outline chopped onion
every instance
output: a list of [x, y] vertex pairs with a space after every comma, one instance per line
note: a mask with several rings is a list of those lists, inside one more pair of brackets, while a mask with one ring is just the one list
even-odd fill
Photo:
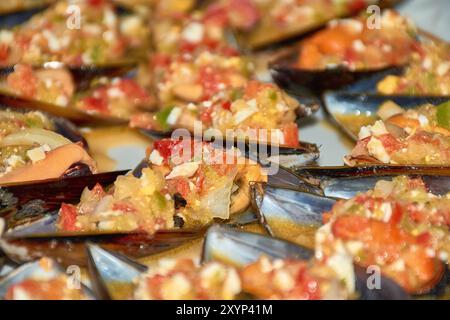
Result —
[[226, 176], [226, 181], [223, 182], [220, 187], [209, 189], [206, 196], [202, 197], [201, 202], [201, 206], [206, 212], [210, 213], [213, 218], [229, 219], [230, 215], [231, 196], [235, 177], [238, 170], [232, 170], [235, 171]]
[[397, 114], [400, 114], [405, 112], [405, 110], [398, 105], [392, 101], [387, 101], [381, 105], [378, 111], [377, 110], [377, 115], [384, 121]]
[[72, 143], [70, 140], [59, 134], [48, 130], [43, 129], [29, 128], [31, 129], [26, 129], [10, 134], [2, 139], [0, 142], [0, 146], [27, 145], [32, 145], [36, 143], [40, 145], [48, 145], [52, 150], [64, 145]]

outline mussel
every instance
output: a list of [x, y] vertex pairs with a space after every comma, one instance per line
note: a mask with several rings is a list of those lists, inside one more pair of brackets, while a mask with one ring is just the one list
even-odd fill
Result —
[[105, 249], [97, 245], [90, 244], [87, 246], [89, 263], [89, 270], [93, 281], [92, 282], [93, 288], [97, 295], [103, 299], [129, 298], [133, 289], [133, 286], [141, 274], [147, 271], [147, 266], [141, 264], [128, 258], [128, 257]]
[[7, 234], [0, 241], [0, 245], [9, 259], [18, 263], [22, 263], [44, 257], [48, 257], [53, 258], [62, 264], [68, 266], [73, 264], [81, 266], [87, 266], [88, 258], [87, 260], [86, 249], [87, 243], [92, 243], [99, 244], [108, 249], [113, 250], [134, 258], [141, 258], [167, 250], [196, 239], [202, 234], [198, 232], [180, 231], [157, 232], [155, 235], [141, 234], [121, 234], [101, 235], [97, 234], [89, 235], [61, 236], [59, 237], [57, 233], [45, 238], [34, 238], [30, 235], [31, 238], [9, 238]]
[[85, 187], [92, 188], [98, 183], [105, 185], [113, 183], [117, 176], [125, 174], [128, 171], [114, 171], [116, 172], [103, 173], [91, 175], [68, 177], [46, 181], [42, 181], [5, 186], [0, 189], [0, 216], [9, 218], [8, 223], [10, 227], [30, 219], [40, 218], [43, 214], [59, 209], [62, 202], [71, 203], [78, 202]]
[[298, 177], [311, 185], [311, 189], [306, 191], [316, 193], [321, 194], [327, 197], [345, 199], [351, 198], [360, 192], [364, 192], [373, 188], [378, 180], [391, 180], [393, 177], [402, 175], [412, 177], [418, 177], [422, 178], [428, 189], [435, 194], [446, 194], [450, 189], [450, 172], [448, 167], [430, 166], [398, 166], [368, 165], [370, 166], [342, 167], [305, 167], [295, 170]]
[[[113, 114], [99, 113], [97, 109], [109, 109], [109, 101], [105, 98], [110, 97], [106, 94], [108, 86], [100, 83], [102, 82], [110, 83], [116, 80], [118, 89], [122, 88], [121, 82], [126, 82], [129, 88], [130, 104], [134, 102], [136, 91], [135, 87], [139, 89], [139, 94], [145, 90], [129, 78], [134, 78], [136, 64], [132, 61], [120, 63], [112, 63], [111, 65], [97, 66], [65, 67], [62, 63], [51, 62], [42, 67], [32, 67], [28, 65], [17, 65], [13, 68], [2, 69], [1, 73], [6, 79], [7, 84], [6, 88], [0, 91], [0, 105], [18, 109], [40, 110], [56, 116], [63, 117], [79, 124], [126, 124], [126, 119]], [[35, 87], [40, 88], [43, 84], [47, 85], [45, 94], [38, 89], [23, 89], [23, 83], [29, 76], [39, 83]], [[101, 92], [103, 96], [98, 99], [87, 100], [94, 91], [102, 86], [106, 89]], [[83, 108], [84, 99], [91, 104], [87, 107]], [[152, 100], [149, 95], [148, 101]], [[123, 93], [119, 91], [119, 96]]]
[[33, 16], [38, 13], [46, 9], [52, 0], [43, 0], [37, 1], [32, 1], [25, 1], [27, 2], [19, 6], [17, 2], [10, 3], [8, 2], [3, 2], [0, 6], [0, 28], [12, 28], [25, 22]]
[[[69, 278], [69, 268], [67, 271], [60, 265], [53, 260], [45, 258], [37, 261], [27, 263], [8, 273], [5, 277], [0, 280], [0, 299], [21, 300], [33, 300], [44, 299], [55, 300], [71, 299], [75, 300], [84, 299], [92, 300], [97, 298], [92, 291], [81, 282], [81, 279], [77, 278], [72, 281]], [[80, 278], [81, 274], [79, 269], [73, 272], [79, 272], [75, 276]], [[34, 290], [27, 290], [31, 284]], [[69, 287], [70, 284], [74, 287]]]
[[251, 189], [252, 203], [259, 220], [269, 234], [276, 237], [291, 240], [295, 239], [295, 242], [305, 247], [312, 249], [314, 248], [314, 236], [316, 231], [322, 224], [322, 217], [320, 213], [328, 212], [337, 201], [334, 199], [303, 191], [300, 188], [278, 187], [268, 184], [254, 183]]
[[[298, 46], [284, 52], [270, 64], [271, 69], [274, 80], [285, 88], [295, 92], [310, 91], [314, 94], [319, 94], [326, 90], [333, 90], [383, 72], [396, 72], [411, 59], [417, 40], [414, 27], [409, 22], [394, 11], [388, 10], [383, 13], [380, 19], [381, 28], [372, 28], [370, 19], [365, 16], [349, 19], [335, 20], [324, 29], [301, 41]], [[382, 42], [385, 46], [380, 46], [378, 42]]]
[[386, 67], [377, 69], [355, 70], [351, 70], [342, 66], [338, 67], [321, 70], [316, 70], [304, 69], [294, 66], [294, 64], [298, 58], [298, 49], [294, 48], [277, 57], [276, 60], [272, 61], [269, 66], [273, 80], [282, 88], [288, 91], [302, 96], [315, 95], [319, 95], [327, 90], [335, 90], [349, 87], [348, 90], [358, 90], [366, 87], [366, 82], [373, 82], [375, 78], [381, 80], [385, 75], [400, 74], [404, 68], [400, 67]]
[[[399, 176], [391, 181], [386, 178], [378, 180], [377, 184], [367, 192], [361, 187], [360, 192], [349, 200], [336, 202], [336, 199], [316, 195], [293, 189], [276, 187], [264, 184], [254, 184], [252, 190], [253, 202], [260, 221], [271, 235], [291, 241], [295, 243], [316, 249], [316, 256], [330, 255], [331, 241], [329, 237], [337, 237], [343, 241], [349, 241], [348, 251], [354, 256], [355, 262], [364, 265], [365, 258], [359, 257], [356, 243], [360, 240], [362, 245], [366, 241], [375, 246], [390, 246], [393, 251], [395, 247], [404, 248], [398, 242], [408, 243], [412, 241], [401, 228], [395, 226], [404, 214], [405, 219], [411, 219], [409, 214], [412, 206], [420, 205], [409, 199], [407, 194], [428, 194], [428, 189], [423, 177], [419, 178], [408, 178], [404, 176]], [[429, 272], [421, 283], [404, 281], [400, 273], [406, 270], [412, 274], [417, 271], [413, 268], [395, 269], [389, 269], [392, 261], [381, 264], [381, 270], [400, 282], [405, 289], [414, 294], [439, 295], [448, 284], [448, 273], [447, 266], [440, 261], [446, 257], [444, 252], [438, 256], [423, 258], [412, 255], [417, 259], [421, 259], [424, 265], [428, 263]], [[376, 210], [381, 205], [387, 207], [396, 206], [392, 216], [374, 218]], [[445, 208], [445, 196], [450, 190], [448, 182], [443, 197], [438, 198], [434, 195], [427, 195], [435, 202], [434, 206]], [[445, 237], [434, 233], [430, 232], [445, 249]], [[368, 213], [362, 216], [354, 213], [359, 211], [358, 206], [367, 206]], [[432, 208], [427, 208], [423, 215], [431, 216]], [[403, 258], [411, 253], [399, 251]], [[370, 256], [369, 250], [365, 250], [364, 257]], [[354, 241], [355, 247], [350, 248], [350, 240]], [[431, 250], [437, 251], [441, 250], [439, 245]], [[338, 244], [334, 252], [340, 252]], [[374, 208], [370, 206], [370, 201], [373, 201]], [[418, 251], [425, 250], [423, 245]], [[398, 238], [392, 238], [396, 233]], [[436, 224], [439, 231], [440, 224]], [[351, 180], [346, 184], [352, 184]], [[406, 209], [409, 203], [410, 209]], [[450, 178], [446, 177], [447, 183]], [[352, 223], [355, 228], [350, 227]]]
[[349, 155], [344, 157], [344, 162], [350, 166], [369, 164], [404, 165], [420, 165], [447, 166], [450, 160], [446, 151], [448, 147], [448, 137], [450, 133], [450, 105], [448, 97], [424, 97], [390, 96], [389, 97], [345, 94], [336, 93], [325, 96], [326, 103], [339, 126], [357, 141], [355, 146]]
[[53, 117], [41, 112], [18, 109], [0, 106], [1, 119], [4, 130], [1, 144], [2, 152], [3, 173], [0, 179], [1, 186], [17, 183], [91, 174], [96, 172], [96, 166], [94, 160], [89, 156], [87, 143], [73, 124], [63, 118]]
[[[240, 267], [256, 262], [261, 256], [265, 256], [271, 259], [304, 260], [312, 259], [315, 256], [313, 251], [297, 245], [291, 242], [286, 241], [257, 234], [240, 231], [221, 226], [213, 226], [208, 231], [206, 235], [202, 257], [203, 262], [216, 260]], [[372, 290], [367, 287], [367, 273], [355, 266], [355, 287], [358, 292], [359, 299], [408, 299], [408, 295], [396, 284], [388, 278], [381, 278], [382, 285], [380, 290]]]
[[[267, 179], [259, 166], [247, 159], [245, 164], [237, 163], [236, 168], [230, 171], [233, 167], [225, 164], [222, 169], [229, 173], [221, 178], [213, 179], [215, 173], [206, 165], [199, 174], [202, 184], [208, 185], [208, 192], [200, 197], [200, 204], [207, 205], [207, 209], [194, 211], [193, 203], [187, 201], [186, 190], [181, 187], [197, 183], [195, 174], [189, 184], [183, 176], [194, 165], [190, 162], [173, 167], [169, 177], [162, 156], [167, 156], [167, 149], [176, 148], [182, 141], [166, 140], [156, 141], [148, 160], [143, 162], [128, 176], [123, 176], [118, 172], [81, 178], [69, 178], [42, 184], [42, 189], [23, 186], [12, 187], [5, 190], [4, 197], [9, 229], [6, 233], [4, 242], [7, 253], [13, 255], [13, 259], [20, 260], [14, 252], [14, 246], [27, 248], [28, 256], [34, 257], [44, 254], [40, 250], [48, 246], [48, 254], [63, 260], [68, 259], [63, 251], [66, 247], [73, 247], [77, 261], [85, 258], [79, 251], [84, 247], [83, 240], [95, 241], [107, 245], [122, 241], [125, 248], [117, 247], [121, 251], [133, 256], [140, 256], [168, 248], [201, 235], [204, 229], [212, 220], [227, 221], [232, 225], [241, 225], [255, 222], [254, 214], [246, 211], [250, 203], [249, 182], [266, 180], [285, 185], [303, 185], [307, 188], [311, 187], [290, 171], [282, 167], [274, 166]], [[157, 207], [146, 208], [152, 211], [156, 218], [152, 225], [147, 215], [145, 220], [139, 220], [140, 215], [135, 212], [131, 215], [133, 208], [150, 199]], [[226, 151], [196, 141], [193, 146], [201, 146], [204, 159], [214, 159], [214, 154]], [[80, 204], [84, 209], [80, 217], [84, 222], [77, 227], [78, 207], [69, 204], [77, 201], [84, 185], [92, 189], [84, 192]], [[134, 239], [140, 236], [144, 244], [142, 251], [133, 249]], [[107, 193], [100, 185], [105, 187], [117, 177], [114, 191]], [[169, 197], [160, 194], [157, 188], [172, 188]], [[122, 213], [124, 221], [114, 219], [114, 210]], [[165, 180], [158, 170], [165, 170], [168, 179], [176, 180]], [[134, 202], [123, 201], [128, 197], [135, 198]], [[141, 185], [146, 186], [137, 191], [133, 188]], [[144, 230], [149, 232], [145, 235], [139, 235]], [[59, 214], [53, 212], [61, 207]], [[221, 165], [216, 165], [215, 170], [219, 170]], [[66, 188], [71, 184], [76, 188]], [[179, 179], [175, 179], [177, 174], [181, 175]], [[36, 193], [37, 189], [46, 191]], [[199, 169], [197, 164], [194, 174]], [[83, 215], [92, 211], [91, 215]], [[46, 195], [47, 190], [52, 196]], [[127, 245], [125, 239], [130, 239]], [[132, 196], [127, 194], [133, 192]]]
[[239, 42], [246, 48], [254, 50], [265, 48], [299, 37], [321, 28], [330, 20], [355, 14], [363, 10], [371, 4], [375, 3], [382, 7], [393, 6], [399, 1], [368, 1], [356, 2], [351, 0], [338, 4], [331, 4], [325, 1], [319, 1], [303, 3], [295, 3], [279, 1], [259, 4], [249, 1], [244, 3], [246, 10], [242, 10], [239, 6], [233, 7], [233, 1], [228, 10], [234, 16], [231, 20], [231, 25], [236, 31]]
[[[46, 63], [56, 61], [72, 66], [100, 65], [118, 62], [125, 59], [140, 59], [146, 52], [149, 32], [144, 23], [143, 19], [137, 15], [123, 15], [122, 17], [112, 2], [92, 3], [85, 1], [77, 3], [75, 10], [70, 2], [57, 2], [41, 13], [34, 15], [30, 20], [11, 30], [2, 30], [8, 33], [7, 50], [1, 64], [5, 67], [10, 67], [17, 63], [29, 63], [37, 66]], [[34, 43], [29, 47], [31, 38], [38, 33], [43, 34], [43, 41]], [[16, 39], [25, 37], [26, 47], [18, 46]], [[108, 35], [109, 31], [109, 40], [105, 42], [99, 41], [104, 33]], [[110, 17], [109, 23], [97, 23], [105, 17]], [[29, 49], [34, 50], [40, 54], [26, 55]], [[94, 28], [84, 28], [85, 24], [91, 26], [95, 24]], [[79, 24], [82, 19], [83, 25]], [[51, 20], [51, 25], [47, 22]]]
[[438, 105], [450, 100], [449, 97], [425, 96], [382, 95], [367, 93], [330, 92], [329, 92], [323, 95], [324, 105], [328, 112], [343, 131], [349, 135], [353, 139], [357, 141], [359, 132], [362, 126], [373, 124], [379, 118], [377, 114], [383, 104], [389, 102], [393, 102], [405, 110], [414, 109], [427, 104]]

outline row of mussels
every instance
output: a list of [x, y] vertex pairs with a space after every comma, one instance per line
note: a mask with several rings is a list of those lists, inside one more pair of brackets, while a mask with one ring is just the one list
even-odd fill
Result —
[[[5, 258], [21, 266], [0, 280], [0, 291], [9, 299], [53, 299], [86, 297], [79, 290], [63, 286], [68, 276], [63, 272], [54, 273], [55, 264], [66, 270], [88, 267], [89, 274], [81, 281], [94, 292], [91, 298], [138, 299], [230, 299], [234, 298], [279, 299], [367, 299], [448, 298], [450, 173], [447, 167], [382, 166], [321, 168], [317, 167], [302, 167], [292, 171], [280, 166], [276, 174], [267, 175], [260, 165], [251, 161], [223, 165], [211, 160], [195, 165], [193, 159], [171, 168], [172, 159], [160, 165], [148, 160], [130, 174], [118, 176], [113, 184], [105, 188], [94, 178], [102, 178], [105, 186], [115, 178], [105, 174], [43, 182], [28, 187], [14, 186], [2, 188], [3, 218], [6, 226], [0, 242]], [[202, 257], [188, 255], [189, 259], [164, 259], [164, 254], [203, 241]], [[212, 150], [209, 144], [196, 142], [206, 154], [212, 154], [215, 159], [223, 157], [224, 149]], [[170, 145], [177, 149], [177, 141], [162, 140], [157, 142], [152, 154]], [[143, 266], [151, 256], [157, 257], [158, 265]], [[191, 170], [189, 175], [175, 177], [181, 170]], [[52, 274], [42, 275], [42, 269]]]
[[[389, 10], [379, 17], [380, 28], [367, 25], [367, 16], [334, 21], [288, 49], [269, 48], [278, 58], [268, 65], [278, 86], [258, 81], [252, 60], [257, 54], [242, 55], [237, 48], [261, 48], [315, 29], [334, 18], [356, 14], [374, 1], [307, 1], [300, 4], [294, 1], [150, 1], [145, 10], [130, 11], [107, 1], [77, 1], [82, 16], [80, 28], [70, 19], [69, 4], [60, 0], [22, 24], [0, 32], [0, 64], [4, 66], [0, 139], [0, 218], [5, 230], [0, 240], [0, 265], [7, 261], [19, 266], [0, 280], [0, 296], [9, 299], [80, 299], [84, 298], [207, 299], [255, 298], [260, 299], [405, 299], [411, 297], [448, 297], [449, 229], [450, 217], [449, 192], [450, 183], [449, 156], [450, 105], [447, 98], [450, 82], [450, 57], [447, 45], [420, 33], [408, 20]], [[131, 172], [97, 173], [86, 143], [73, 124], [63, 118], [82, 124], [127, 123], [158, 139], [148, 149], [146, 158]], [[319, 158], [318, 146], [298, 140], [297, 118], [310, 116], [320, 102], [357, 144], [342, 167], [305, 167]], [[195, 241], [204, 241], [202, 259], [161, 262], [158, 268], [144, 266], [141, 259]], [[88, 268], [89, 274], [82, 277], [83, 286], [68, 286], [65, 270], [75, 266]], [[194, 135], [199, 121], [204, 140], [163, 138], [180, 127]], [[220, 132], [226, 139], [210, 142]], [[256, 135], [248, 137], [251, 129], [257, 129]], [[261, 130], [269, 131], [270, 140]]]

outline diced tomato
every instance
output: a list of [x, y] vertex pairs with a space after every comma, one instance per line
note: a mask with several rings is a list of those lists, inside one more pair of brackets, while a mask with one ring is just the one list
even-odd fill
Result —
[[406, 251], [402, 256], [405, 263], [405, 273], [416, 276], [413, 282], [411, 280], [405, 277], [407, 281], [400, 283], [405, 289], [407, 291], [411, 293], [418, 293], [425, 292], [434, 286], [440, 279], [444, 271], [443, 265], [440, 261], [429, 256], [425, 247], [420, 246]]
[[422, 223], [426, 221], [428, 215], [424, 212], [418, 209], [417, 205], [416, 205], [412, 203], [407, 206], [407, 210], [408, 216], [412, 221], [418, 223]]
[[171, 58], [170, 55], [162, 53], [154, 53], [150, 60], [152, 67], [156, 68], [158, 67], [165, 68], [169, 66], [171, 62]]
[[9, 57], [9, 49], [8, 45], [4, 44], [0, 44], [0, 62], [5, 62]]
[[359, 216], [347, 215], [349, 216], [344, 216], [338, 217], [335, 221], [332, 226], [332, 231], [335, 236], [344, 240], [352, 240], [357, 239], [367, 231], [370, 227], [369, 219]]
[[211, 107], [207, 108], [204, 108], [201, 113], [200, 112], [199, 118], [202, 122], [204, 124], [208, 125], [212, 123], [212, 114], [213, 108]]
[[94, 6], [103, 6], [105, 4], [105, 0], [89, 0], [87, 1], [89, 5]]
[[413, 41], [411, 44], [412, 50], [413, 50], [419, 54], [421, 58], [425, 58], [426, 56], [426, 52], [421, 43], [417, 41]]
[[156, 149], [165, 160], [169, 159], [171, 157], [173, 148], [177, 145], [181, 143], [181, 141], [168, 139], [161, 139], [163, 140], [155, 141], [154, 144], [154, 149]]
[[20, 48], [25, 51], [30, 45], [32, 39], [31, 35], [27, 34], [18, 34], [15, 40], [15, 42], [19, 48]]
[[367, 6], [367, 1], [365, 0], [352, 0], [348, 5], [348, 9], [351, 14], [357, 13], [362, 10]]
[[97, 97], [93, 97], [93, 96], [82, 98], [80, 102], [80, 107], [88, 111], [95, 111], [104, 113], [108, 111], [108, 104], [106, 96], [102, 95], [104, 96]]
[[329, 222], [331, 220], [332, 214], [331, 212], [324, 212], [322, 215], [322, 220], [323, 224], [325, 224]]
[[111, 49], [110, 49], [113, 54], [117, 57], [119, 57], [123, 55], [129, 44], [130, 40], [130, 39], [124, 36], [120, 37], [117, 37]]
[[125, 93], [125, 95], [129, 98], [136, 99], [140, 101], [144, 101], [150, 98], [149, 94], [148, 94], [144, 88], [140, 86], [137, 82], [131, 79], [121, 79], [117, 85], [120, 90]]
[[219, 70], [210, 66], [202, 67], [199, 72], [199, 81], [203, 88], [203, 94], [202, 101], [208, 100], [220, 91], [219, 83], [225, 83], [226, 82], [223, 75], [223, 70]]
[[188, 53], [191, 54], [199, 47], [199, 43], [195, 43], [188, 41], [182, 40], [180, 43], [179, 48], [180, 52], [184, 53]]
[[33, 71], [32, 67], [29, 65], [20, 64], [15, 66], [14, 72], [10, 74], [7, 78], [7, 82], [9, 87], [20, 94], [26, 97], [32, 98], [36, 95], [38, 86], [38, 80]]
[[168, 180], [167, 183], [169, 190], [172, 190], [174, 194], [175, 193], [179, 193], [183, 196], [182, 197], [186, 199], [186, 198], [189, 194], [191, 191], [189, 184], [189, 182], [186, 178], [180, 177], [177, 178]]
[[441, 144], [440, 143], [439, 139], [436, 139], [434, 134], [424, 131], [419, 131], [415, 133], [410, 139], [419, 143], [424, 143], [436, 146], [438, 146]]
[[299, 271], [296, 278], [296, 283], [299, 285], [293, 290], [298, 292], [293, 294], [296, 296], [301, 297], [307, 300], [319, 300], [322, 298], [320, 293], [320, 288], [318, 280], [313, 277], [307, 270], [306, 266], [303, 266]]
[[26, 279], [22, 281], [9, 287], [5, 296], [5, 300], [11, 300], [15, 299], [15, 292], [19, 290], [23, 292], [26, 292], [29, 297], [34, 300], [59, 300], [64, 298], [64, 290], [67, 282], [57, 279], [53, 279], [46, 281], [42, 282], [38, 280], [30, 279]]
[[209, 6], [208, 7], [204, 14], [203, 21], [205, 24], [209, 24], [216, 25], [222, 27], [224, 27], [228, 25], [229, 20], [228, 16], [227, 9], [226, 7], [220, 4], [213, 4]]
[[222, 103], [221, 106], [222, 108], [229, 111], [230, 109], [231, 111], [231, 101], [226, 101]]
[[317, 67], [320, 63], [322, 56], [322, 54], [319, 49], [315, 44], [307, 42], [305, 42], [299, 55], [298, 61], [297, 63], [300, 68], [311, 69], [317, 68]]
[[229, 5], [228, 10], [230, 22], [236, 27], [245, 30], [249, 29], [256, 25], [260, 18], [261, 14], [256, 6], [253, 1], [249, 0], [229, 0]]
[[122, 202], [118, 202], [120, 203], [114, 203], [112, 209], [112, 210], [117, 211], [119, 211], [127, 213], [132, 212], [136, 212], [136, 208], [135, 208], [130, 204]]
[[349, 65], [352, 65], [359, 60], [359, 56], [357, 52], [352, 48], [348, 48], [345, 52], [344, 57], [345, 61], [348, 62]]
[[273, 88], [273, 85], [268, 83], [265, 83], [257, 81], [249, 81], [245, 89], [245, 97], [248, 98], [252, 98], [256, 97], [259, 92], [265, 89], [272, 88]]
[[431, 243], [432, 237], [431, 239], [431, 234], [429, 232], [425, 232], [417, 236], [417, 242], [422, 245], [427, 246]]
[[205, 176], [203, 171], [202, 170], [198, 170], [197, 178], [196, 183], [196, 187], [200, 194], [202, 192], [205, 180]]
[[298, 127], [296, 123], [290, 123], [285, 125], [282, 129], [282, 130], [284, 137], [284, 143], [286, 146], [293, 147], [297, 147], [299, 146]]
[[402, 207], [399, 203], [391, 203], [392, 213], [391, 217], [390, 218], [389, 223], [393, 225], [398, 225], [402, 220], [404, 213], [404, 211]]
[[162, 286], [164, 282], [167, 278], [166, 277], [162, 275], [157, 274], [153, 276], [148, 278], [147, 279], [147, 287], [150, 292], [151, 296], [155, 298], [156, 299], [163, 299], [163, 297], [162, 290], [163, 290]]
[[72, 205], [63, 203], [61, 206], [59, 221], [61, 228], [66, 231], [77, 231], [78, 228], [76, 227], [77, 213], [76, 207]]
[[382, 142], [383, 146], [388, 153], [390, 154], [403, 148], [403, 144], [396, 139], [395, 137], [390, 134], [384, 134], [376, 138], [378, 138], [378, 139]]

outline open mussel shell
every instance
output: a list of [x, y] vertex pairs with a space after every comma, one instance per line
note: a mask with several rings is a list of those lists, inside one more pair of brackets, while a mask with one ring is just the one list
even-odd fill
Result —
[[[291, 147], [272, 145], [268, 144], [265, 142], [256, 142], [233, 138], [228, 138], [209, 136], [191, 136], [189, 132], [186, 129], [186, 136], [196, 139], [214, 143], [218, 147], [228, 148], [232, 146], [238, 148], [245, 157], [255, 161], [263, 166], [269, 166], [272, 164], [276, 164], [288, 168], [293, 168], [315, 163], [320, 156], [320, 152], [318, 146], [312, 143], [300, 141], [300, 145], [297, 147]], [[141, 132], [152, 139], [158, 139], [171, 137], [172, 132], [160, 132], [152, 130], [140, 129]]]
[[355, 289], [358, 294], [358, 298], [361, 300], [407, 300], [412, 299], [396, 282], [385, 276], [381, 276], [380, 280], [380, 284], [379, 288], [370, 289], [369, 284], [371, 281], [371, 275], [366, 269], [356, 265], [354, 265], [355, 279], [356, 277]]
[[[249, 31], [245, 32], [246, 31], [235, 30], [236, 36], [240, 45], [247, 50], [258, 50], [270, 47], [282, 45], [299, 39], [323, 27], [331, 20], [350, 15], [358, 13], [356, 12], [341, 13], [340, 16], [333, 15], [323, 10], [320, 12], [321, 17], [307, 23], [304, 21], [298, 20], [285, 27], [281, 27], [275, 24], [273, 25], [264, 22], [257, 25]], [[372, 1], [379, 5], [382, 8], [392, 7], [404, 0], [380, 0], [378, 1]], [[267, 12], [263, 12], [263, 15], [271, 15]]]
[[40, 101], [30, 99], [11, 94], [0, 89], [0, 107], [4, 109], [9, 108], [15, 110], [26, 110], [24, 111], [37, 110], [42, 111], [56, 117], [68, 119], [77, 124], [122, 124], [126, 123], [126, 120], [89, 113], [79, 110], [75, 107], [70, 105], [66, 107]]
[[[0, 248], [0, 274], [2, 274], [2, 270], [6, 262], [6, 257], [3, 251]], [[1, 237], [4, 231], [5, 227], [5, 223], [4, 219], [0, 218], [0, 237]]]
[[372, 78], [374, 75], [399, 73], [402, 67], [387, 67], [379, 69], [353, 70], [344, 67], [330, 68], [318, 70], [304, 69], [296, 66], [300, 48], [297, 46], [285, 52], [279, 56], [273, 61], [268, 64], [273, 78], [277, 85], [286, 90], [295, 94], [302, 95], [320, 94], [327, 90], [334, 90], [339, 89], [364, 79]]
[[417, 177], [422, 178], [428, 190], [437, 195], [444, 195], [450, 191], [450, 167], [428, 166], [399, 166], [377, 165], [379, 166], [333, 167], [304, 167], [294, 171], [304, 182], [319, 188], [324, 196], [335, 198], [348, 199], [354, 196], [358, 193], [365, 192], [372, 189], [379, 180], [390, 180], [394, 177], [399, 176]]
[[[244, 232], [224, 226], [214, 225], [207, 232], [204, 244], [202, 256], [202, 261], [205, 262], [216, 260], [233, 265], [237, 267], [241, 267], [256, 261], [263, 255], [273, 259], [296, 259], [307, 260], [313, 258], [314, 252], [308, 249], [287, 241], [253, 233]], [[367, 282], [368, 276], [365, 271], [358, 267], [355, 267], [356, 283], [356, 288], [359, 294], [359, 299], [376, 300], [390, 299], [393, 300], [402, 300], [410, 298], [405, 291], [394, 282], [384, 277], [381, 278], [381, 285], [380, 289], [372, 290], [368, 288]]]
[[[36, 14], [46, 9], [49, 5], [52, 0], [35, 0], [33, 4], [28, 0], [28, 6], [22, 4], [15, 5], [10, 5], [0, 4], [0, 29], [7, 29], [12, 28], [23, 23], [27, 21]], [[18, 3], [18, 0], [13, 2]]]
[[323, 101], [326, 109], [338, 126], [354, 140], [358, 139], [357, 135], [360, 129], [359, 125], [363, 123], [370, 124], [374, 122], [377, 118], [377, 112], [381, 105], [386, 102], [391, 101], [405, 109], [413, 109], [426, 104], [438, 105], [445, 102], [450, 101], [450, 96], [446, 97], [434, 96], [416, 96], [394, 95], [385, 95], [338, 92], [328, 92], [323, 95]]
[[49, 257], [54, 259], [65, 266], [72, 265], [87, 266], [88, 258], [86, 249], [87, 243], [97, 244], [106, 249], [114, 251], [136, 259], [145, 257], [171, 249], [189, 241], [195, 240], [202, 235], [202, 232], [188, 231], [177, 231], [160, 231], [153, 235], [141, 233], [117, 234], [103, 234], [89, 233], [69, 236], [64, 236], [59, 233], [50, 234], [45, 237], [28, 237], [28, 235], [18, 238], [10, 237], [8, 231], [0, 241], [0, 245], [8, 258], [17, 263], [21, 263], [34, 260], [43, 257]]
[[226, 226], [214, 225], [207, 231], [204, 242], [202, 256], [202, 261], [205, 262], [214, 260], [218, 260], [235, 266], [240, 267], [256, 261], [263, 255], [273, 258], [285, 259], [283, 258], [301, 259], [306, 260], [312, 258], [314, 254], [313, 251], [296, 245], [290, 242], [258, 234], [240, 231]]
[[138, 263], [121, 254], [104, 249], [97, 245], [89, 244], [87, 245], [88, 255], [88, 266], [92, 281], [92, 286], [95, 293], [102, 299], [110, 299], [130, 297], [136, 280], [143, 272], [147, 271], [147, 266]]
[[124, 175], [127, 171], [115, 171], [113, 172], [103, 173], [91, 175], [70, 177], [40, 181], [36, 181], [31, 183], [17, 183], [4, 186], [0, 189], [0, 216], [7, 218], [8, 226], [12, 227], [21, 223], [39, 218], [45, 214], [59, 209], [62, 203], [77, 203], [85, 187], [92, 188], [98, 183], [105, 186], [113, 183], [119, 175]]
[[[61, 265], [52, 261], [52, 269], [45, 269], [41, 267], [39, 261], [34, 261], [22, 265], [17, 268], [9, 273], [2, 279], [0, 281], [0, 299], [3, 299], [7, 293], [8, 290], [11, 286], [30, 278], [48, 279], [65, 273], [65, 271]], [[84, 285], [82, 283], [80, 289], [87, 298], [92, 299], [96, 299], [96, 297], [92, 291]]]
[[274, 186], [266, 183], [255, 183], [251, 187], [252, 204], [260, 221], [270, 235], [291, 241], [294, 234], [297, 239], [296, 243], [310, 248], [314, 248], [314, 238], [315, 232], [322, 224], [322, 213], [330, 210], [336, 201], [335, 199], [324, 197], [316, 194], [305, 192], [300, 189], [285, 187]]

